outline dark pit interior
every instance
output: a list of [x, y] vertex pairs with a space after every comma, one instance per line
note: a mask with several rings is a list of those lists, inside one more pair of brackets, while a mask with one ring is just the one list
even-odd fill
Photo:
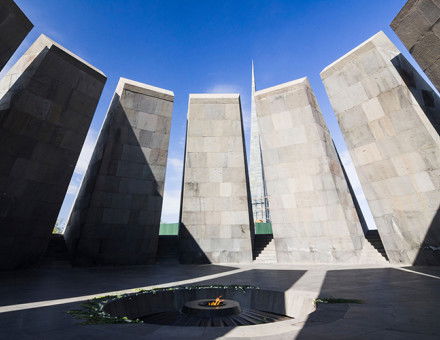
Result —
[[206, 303], [211, 299], [203, 299], [186, 302], [180, 311], [173, 311], [157, 313], [145, 316], [140, 318], [143, 322], [154, 324], [181, 326], [219, 327], [230, 327], [261, 324], [291, 319], [290, 317], [270, 312], [261, 311], [253, 309], [242, 309], [237, 301], [231, 300], [225, 300], [218, 306], [210, 306]]
[[[111, 315], [120, 317], [125, 316], [129, 319], [142, 319], [143, 323], [176, 326], [221, 327], [231, 327], [256, 325], [294, 319], [293, 315], [286, 315], [284, 308], [284, 298], [283, 293], [257, 289], [241, 290], [222, 288], [210, 288], [208, 289], [193, 289], [187, 290], [183, 289], [159, 291], [152, 294], [134, 294], [109, 301], [104, 307], [104, 311]], [[225, 297], [218, 304], [213, 306], [208, 305], [220, 296]]]

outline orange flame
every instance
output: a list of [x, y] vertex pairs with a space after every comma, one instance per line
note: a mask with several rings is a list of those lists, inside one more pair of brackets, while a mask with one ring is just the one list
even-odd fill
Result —
[[224, 300], [220, 298], [223, 296], [218, 296], [220, 297], [217, 297], [214, 301], [208, 302], [208, 306], [219, 306]]

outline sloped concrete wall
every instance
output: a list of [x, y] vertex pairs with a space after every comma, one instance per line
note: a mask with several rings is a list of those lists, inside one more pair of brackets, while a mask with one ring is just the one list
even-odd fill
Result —
[[102, 129], [85, 177], [70, 217], [65, 234], [66, 241], [75, 263], [81, 265], [109, 264], [113, 265], [154, 263], [156, 255], [163, 196], [174, 95], [171, 91], [165, 90], [148, 85], [121, 78], [119, 82]]
[[409, 0], [394, 19], [390, 25], [417, 62], [439, 91], [440, 91], [440, 0]]
[[106, 79], [102, 73], [46, 37], [42, 34], [18, 61], [0, 82], [0, 251], [0, 268], [13, 268], [30, 264], [37, 261], [46, 248], [91, 121]]
[[184, 263], [247, 263], [252, 261], [252, 249], [251, 242], [253, 227], [246, 159], [240, 101], [238, 94], [190, 94], [189, 103], [181, 210], [179, 240], [180, 261]]
[[438, 133], [438, 122], [440, 109], [438, 97], [401, 54], [383, 32], [380, 32], [323, 70], [321, 76], [343, 133], [388, 256], [392, 262], [408, 264], [417, 263], [440, 263], [440, 252], [433, 250], [440, 245], [440, 226], [438, 209], [440, 205], [440, 141]]
[[256, 107], [261, 136], [264, 167], [271, 211], [272, 225], [278, 262], [296, 263], [309, 262], [323, 263], [342, 262], [357, 262], [363, 243], [363, 234], [344, 175], [329, 133], [307, 78], [304, 78], [255, 92]]
[[3, 68], [29, 32], [34, 26], [13, 0], [2, 0], [0, 3], [0, 70]]

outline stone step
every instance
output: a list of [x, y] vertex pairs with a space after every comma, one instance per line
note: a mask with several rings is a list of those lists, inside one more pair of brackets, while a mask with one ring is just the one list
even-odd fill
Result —
[[156, 258], [157, 263], [178, 263], [178, 237], [175, 235], [160, 235], [158, 242], [158, 248]]
[[254, 248], [264, 248], [269, 244], [271, 244], [269, 243], [273, 241], [270, 241], [264, 244], [258, 245], [259, 244], [254, 244]]
[[277, 261], [276, 262], [276, 257], [271, 257], [269, 258], [258, 258], [253, 261], [256, 262], [265, 262], [276, 263]]
[[275, 243], [273, 239], [274, 238], [268, 238], [268, 241], [262, 249], [255, 249], [254, 254], [254, 263], [277, 263], [276, 256]]
[[275, 263], [277, 262], [275, 257], [270, 257], [266, 258], [258, 258], [253, 261], [255, 262], [268, 262]]
[[260, 255], [256, 258], [258, 259], [267, 258], [272, 258], [276, 257], [276, 254], [262, 254], [264, 255]]
[[45, 253], [41, 260], [41, 262], [46, 264], [51, 263], [55, 264], [58, 263], [70, 263], [70, 258], [69, 254], [64, 238], [63, 234], [52, 234]]
[[265, 254], [276, 254], [276, 251], [274, 250], [266, 250], [262, 252], [261, 251], [260, 255]]
[[387, 257], [379, 251], [370, 243], [369, 243], [367, 239], [364, 243], [363, 249], [361, 257], [361, 261], [364, 263], [386, 263], [387, 261]]
[[255, 235], [254, 242], [254, 248], [253, 255], [254, 259], [258, 258], [267, 251], [273, 251], [274, 249], [274, 244], [273, 235], [265, 234], [257, 234], [259, 235]]
[[367, 244], [374, 249], [377, 253], [378, 254], [388, 262], [388, 258], [381, 239], [378, 230], [370, 230], [366, 233], [365, 238], [366, 236], [365, 248]]
[[260, 253], [266, 249], [266, 250], [270, 250], [266, 247], [265, 248], [255, 249], [254, 250], [255, 253]]

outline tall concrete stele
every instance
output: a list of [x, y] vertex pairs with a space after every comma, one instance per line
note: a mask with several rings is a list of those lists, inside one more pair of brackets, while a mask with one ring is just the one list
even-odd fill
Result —
[[394, 19], [391, 24], [392, 28], [420, 66], [436, 87], [440, 91], [440, 0], [409, 0]]
[[121, 78], [118, 84], [90, 163], [74, 206], [65, 233], [66, 242], [76, 264], [83, 265], [103, 264], [122, 265], [146, 264], [155, 262], [157, 248], [165, 178], [174, 95], [173, 92], [130, 80]]
[[440, 264], [440, 253], [437, 249], [440, 245], [440, 217], [439, 213], [440, 199], [440, 141], [437, 124], [440, 110], [439, 98], [433, 90], [421, 77], [386, 36], [382, 31], [375, 35], [327, 67], [320, 73], [343, 133], [388, 256], [392, 262], [407, 264]]
[[42, 34], [0, 81], [0, 161], [0, 268], [14, 268], [31, 264], [37, 261], [46, 248], [95, 110], [106, 79], [103, 73]]
[[252, 202], [252, 206], [254, 221], [270, 222], [269, 206], [264, 175], [263, 161], [262, 159], [260, 135], [255, 107], [255, 101], [254, 96], [256, 88], [255, 84], [254, 65], [252, 61], [252, 90], [251, 113], [251, 129], [250, 152], [250, 183]]
[[259, 124], [266, 182], [270, 204], [273, 234], [278, 263], [332, 263], [337, 262], [356, 263], [361, 255], [364, 237], [343, 172], [329, 133], [307, 78], [302, 78], [297, 80], [255, 92], [256, 108]]
[[2, 69], [33, 27], [34, 26], [13, 0], [1, 0], [0, 5], [0, 70]]
[[180, 262], [185, 263], [250, 263], [252, 259], [253, 224], [246, 159], [240, 98], [238, 94], [190, 94], [189, 101], [186, 142], [179, 237]]

